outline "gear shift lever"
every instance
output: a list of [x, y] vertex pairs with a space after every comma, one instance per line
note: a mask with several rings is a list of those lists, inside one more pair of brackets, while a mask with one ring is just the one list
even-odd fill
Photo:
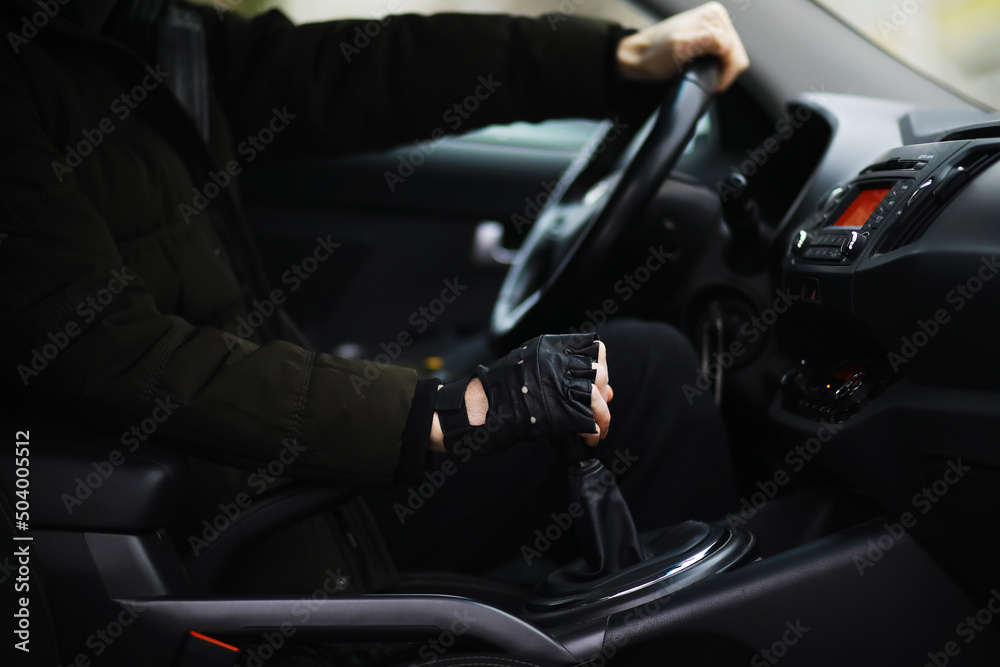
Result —
[[571, 501], [579, 504], [584, 512], [575, 525], [577, 537], [586, 567], [574, 570], [566, 569], [562, 573], [579, 581], [594, 581], [619, 572], [643, 561], [638, 535], [630, 512], [612, 474], [597, 459], [588, 459], [572, 466], [569, 471], [569, 485]]
[[639, 539], [630, 511], [617, 485], [614, 475], [594, 458], [571, 464], [569, 471], [569, 489], [571, 501], [582, 507], [582, 514], [574, 525], [582, 557], [551, 574], [540, 587], [539, 594], [557, 597], [587, 588], [640, 564], [643, 560]]
[[638, 536], [630, 511], [612, 475], [598, 460], [588, 459], [570, 465], [569, 486], [571, 502], [579, 504], [583, 513], [574, 525], [582, 556], [550, 574], [525, 601], [525, 616], [541, 625], [574, 622], [598, 617], [660, 597], [711, 574], [735, 567], [752, 557], [755, 550], [755, 540], [751, 534], [693, 520]]

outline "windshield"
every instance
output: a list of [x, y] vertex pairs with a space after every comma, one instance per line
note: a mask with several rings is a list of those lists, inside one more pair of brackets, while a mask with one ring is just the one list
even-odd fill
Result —
[[846, 23], [904, 62], [994, 110], [1000, 108], [1000, 31], [1000, 3], [996, 0], [814, 0]]

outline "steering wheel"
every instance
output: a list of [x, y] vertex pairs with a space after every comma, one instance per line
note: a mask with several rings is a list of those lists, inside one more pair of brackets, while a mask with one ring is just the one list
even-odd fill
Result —
[[494, 348], [503, 352], [540, 333], [547, 316], [558, 304], [578, 300], [580, 287], [587, 283], [588, 272], [613, 256], [677, 163], [714, 95], [719, 73], [719, 62], [714, 59], [696, 59], [670, 87], [662, 103], [637, 132], [625, 132], [612, 121], [604, 121], [560, 178], [514, 258], [493, 308], [490, 331]]

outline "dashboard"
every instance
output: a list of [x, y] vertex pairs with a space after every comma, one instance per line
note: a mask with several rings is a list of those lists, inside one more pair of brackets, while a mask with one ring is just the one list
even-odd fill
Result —
[[[994, 289], [991, 282], [1000, 269], [995, 252], [1000, 249], [1000, 235], [996, 226], [996, 194], [1000, 179], [1000, 142], [995, 139], [951, 140], [898, 147], [882, 154], [849, 180], [839, 183], [820, 197], [810, 218], [793, 233], [784, 264], [785, 282], [804, 306], [823, 310], [828, 319], [840, 319], [848, 330], [831, 327], [832, 336], [819, 336], [824, 349], [851, 352], [862, 344], [880, 359], [868, 362], [869, 370], [851, 372], [849, 385], [832, 382], [830, 391], [811, 394], [798, 374], [796, 386], [815, 400], [792, 401], [788, 405], [802, 414], [846, 417], [861, 409], [887, 378], [898, 374], [926, 384], [953, 387], [996, 387], [999, 356], [987, 331], [996, 320], [1000, 281]], [[848, 371], [834, 371], [836, 381]]]
[[[725, 200], [719, 206], [725, 223], [713, 260], [705, 262], [685, 285], [681, 321], [700, 349], [747, 349], [727, 362], [722, 408], [732, 426], [734, 446], [771, 448], [770, 465], [797, 480], [826, 479], [871, 498], [890, 518], [912, 513], [921, 518], [911, 532], [929, 544], [941, 544], [941, 554], [980, 581], [995, 574], [988, 556], [1000, 547], [1000, 449], [995, 444], [1000, 425], [1000, 347], [996, 343], [1000, 311], [1000, 183], [1000, 119], [981, 112], [934, 110], [889, 100], [825, 93], [800, 96], [789, 107], [789, 114], [809, 120], [793, 133], [768, 125], [775, 133], [726, 154], [717, 164], [729, 171], [774, 138], [759, 172], [749, 177], [762, 251], [747, 264], [732, 259], [738, 235]], [[942, 475], [959, 464], [971, 470], [931, 503], [935, 511], [924, 516], [925, 490], [941, 484]], [[794, 303], [786, 312], [768, 313], [776, 295], [787, 294]], [[697, 336], [714, 322], [726, 336], [707, 340]], [[706, 170], [698, 177], [703, 184], [718, 183], [722, 169]]]

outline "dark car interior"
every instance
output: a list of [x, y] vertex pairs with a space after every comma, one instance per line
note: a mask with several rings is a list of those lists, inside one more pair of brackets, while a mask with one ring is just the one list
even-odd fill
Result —
[[[541, 331], [590, 330], [612, 315], [673, 323], [702, 357], [703, 376], [690, 391], [712, 393], [722, 409], [737, 473], [740, 505], [714, 523], [688, 522], [637, 536], [615, 485], [592, 486], [601, 470], [582, 464], [568, 473], [597, 529], [576, 531], [581, 557], [530, 589], [463, 573], [412, 573], [397, 590], [373, 595], [237, 596], [223, 592], [222, 581], [242, 550], [291, 521], [339, 507], [358, 491], [297, 481], [271, 490], [240, 514], [205, 552], [194, 559], [165, 531], [188, 475], [185, 457], [152, 443], [130, 454], [87, 503], [69, 514], [62, 496], [118, 443], [84, 429], [22, 428], [13, 414], [3, 420], [31, 450], [31, 654], [3, 664], [169, 666], [282, 664], [278, 656], [321, 647], [344, 664], [557, 665], [651, 664], [772, 665], [988, 665], [999, 657], [1000, 452], [994, 443], [1000, 420], [998, 324], [1000, 117], [899, 62], [812, 2], [739, 2], [729, 8], [754, 64], [729, 92], [712, 96], [715, 68], [708, 60], [693, 63], [651, 119], [597, 122], [574, 120], [495, 128], [382, 153], [252, 166], [241, 183], [245, 207], [272, 280], [298, 260], [320, 234], [338, 240], [337, 260], [309, 275], [285, 307], [315, 347], [343, 356], [372, 359], [406, 331], [413, 339], [391, 359], [426, 376], [461, 377], [485, 354], [500, 354]], [[0, 552], [0, 575], [9, 585], [18, 575], [14, 520], [21, 497], [14, 471], [4, 466], [2, 510], [9, 551]], [[701, 3], [686, 0], [644, 0], [646, 10], [663, 17]], [[431, 308], [450, 279], [466, 286], [454, 306]], [[664, 269], [637, 274], [653, 250], [671, 256]], [[400, 184], [385, 179], [417, 155], [420, 162]], [[625, 296], [619, 279], [646, 277]]]

